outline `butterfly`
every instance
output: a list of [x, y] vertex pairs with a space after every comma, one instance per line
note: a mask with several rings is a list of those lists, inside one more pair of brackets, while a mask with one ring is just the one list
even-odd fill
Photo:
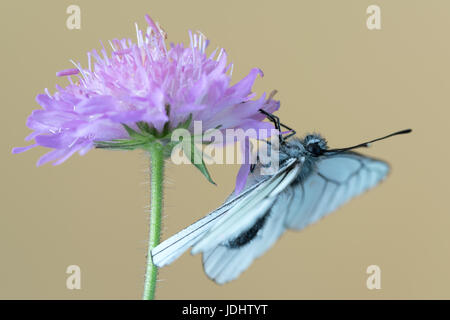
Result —
[[[287, 229], [300, 230], [324, 217], [354, 197], [375, 186], [385, 178], [389, 171], [389, 166], [386, 162], [351, 151], [356, 148], [368, 147], [370, 143], [396, 135], [410, 133], [411, 129], [404, 130], [367, 142], [352, 147], [337, 149], [329, 149], [325, 139], [318, 134], [310, 134], [301, 139], [295, 137], [295, 131], [280, 122], [278, 117], [264, 111], [260, 110], [272, 121], [279, 132], [279, 168], [271, 175], [262, 175], [261, 170], [265, 165], [258, 162], [251, 167], [245, 189], [237, 195], [233, 194], [221, 206], [193, 224], [169, 238], [154, 248], [151, 252], [153, 262], [158, 268], [168, 265], [190, 248], [192, 254], [202, 253], [203, 268], [208, 277], [220, 285], [235, 279], [251, 265], [253, 261], [267, 251]], [[281, 127], [288, 129], [289, 132], [281, 133]]]

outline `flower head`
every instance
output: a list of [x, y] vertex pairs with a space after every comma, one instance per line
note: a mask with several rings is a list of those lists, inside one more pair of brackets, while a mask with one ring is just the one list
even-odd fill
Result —
[[224, 50], [216, 50], [207, 57], [206, 50], [209, 42], [203, 34], [189, 32], [190, 45], [172, 44], [167, 48], [165, 42], [166, 34], [147, 14], [148, 27], [145, 33], [136, 26], [137, 34], [137, 44], [130, 39], [115, 39], [109, 42], [113, 50], [109, 55], [104, 46], [99, 54], [95, 49], [88, 53], [88, 68], [83, 68], [80, 63], [74, 63], [76, 68], [59, 71], [56, 76], [69, 76], [69, 84], [65, 87], [56, 86], [56, 91], [52, 96], [46, 88], [45, 94], [40, 94], [35, 98], [42, 109], [33, 111], [26, 125], [34, 131], [25, 140], [35, 139], [35, 144], [25, 147], [13, 149], [13, 153], [20, 153], [36, 146], [48, 147], [54, 149], [39, 159], [38, 165], [51, 161], [59, 165], [76, 152], [83, 155], [101, 141], [116, 141], [129, 138], [133, 130], [138, 130], [139, 124], [156, 132], [162, 132], [186, 123], [187, 119], [200, 120], [205, 131], [212, 128], [226, 129], [231, 128], [253, 129], [272, 128], [270, 123], [261, 121], [265, 118], [258, 110], [262, 109], [272, 112], [278, 109], [280, 103], [262, 95], [259, 99], [252, 100], [251, 88], [257, 76], [263, 73], [258, 69], [254, 69], [244, 78], [234, 85], [230, 85], [233, 66], [227, 63], [227, 56]]

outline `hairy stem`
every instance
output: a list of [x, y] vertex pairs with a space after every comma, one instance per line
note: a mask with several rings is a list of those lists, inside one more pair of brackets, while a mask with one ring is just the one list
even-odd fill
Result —
[[150, 217], [149, 239], [147, 257], [147, 263], [143, 296], [143, 300], [153, 300], [155, 295], [155, 291], [157, 276], [157, 267], [153, 264], [151, 256], [151, 250], [158, 245], [160, 240], [161, 218], [162, 205], [163, 185], [163, 176], [164, 162], [163, 147], [157, 142], [152, 144], [149, 148], [151, 167], [151, 182]]

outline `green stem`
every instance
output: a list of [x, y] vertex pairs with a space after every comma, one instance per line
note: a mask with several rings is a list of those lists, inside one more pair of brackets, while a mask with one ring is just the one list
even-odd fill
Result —
[[143, 296], [143, 300], [153, 300], [155, 295], [155, 291], [157, 276], [157, 267], [153, 264], [151, 256], [151, 250], [158, 245], [160, 240], [161, 218], [162, 204], [163, 182], [163, 171], [164, 163], [163, 146], [156, 142], [149, 147], [151, 166], [151, 196], [149, 240], [147, 258], [147, 263]]

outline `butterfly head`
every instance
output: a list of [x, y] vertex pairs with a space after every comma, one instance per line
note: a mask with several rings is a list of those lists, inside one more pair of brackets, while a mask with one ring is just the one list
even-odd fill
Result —
[[316, 157], [324, 154], [327, 149], [328, 149], [326, 140], [318, 134], [310, 134], [305, 137], [303, 141], [303, 144], [306, 150], [311, 156], [315, 156]]

